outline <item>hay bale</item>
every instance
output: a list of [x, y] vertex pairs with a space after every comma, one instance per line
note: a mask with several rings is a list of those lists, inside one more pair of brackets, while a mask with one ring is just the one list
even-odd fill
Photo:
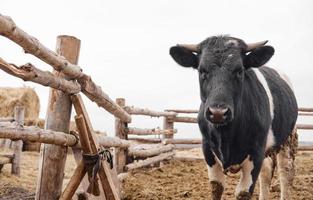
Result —
[[39, 98], [35, 91], [31, 88], [27, 87], [23, 87], [21, 88], [0, 88], [0, 117], [13, 117], [14, 113], [14, 107], [17, 106], [24, 106], [25, 108], [25, 119], [38, 119], [39, 116], [40, 106]]
[[[14, 115], [14, 108], [17, 106], [23, 106], [25, 109], [25, 121], [32, 120], [37, 120], [39, 116], [40, 106], [39, 98], [35, 91], [31, 88], [27, 87], [17, 88], [3, 87], [5, 88], [0, 88], [0, 117], [13, 117]], [[7, 141], [11, 144], [11, 140], [4, 140], [2, 141]], [[38, 145], [36, 145], [36, 150], [38, 149]], [[23, 146], [28, 146], [24, 144]], [[8, 145], [3, 145], [6, 146]]]

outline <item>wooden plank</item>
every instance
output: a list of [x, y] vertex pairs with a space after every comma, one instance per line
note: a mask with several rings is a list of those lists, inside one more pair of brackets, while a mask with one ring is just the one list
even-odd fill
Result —
[[[173, 117], [164, 117], [163, 124], [163, 129], [166, 130], [174, 130], [174, 125], [173, 120], [172, 122]], [[172, 138], [175, 136], [172, 134], [163, 134], [163, 139]]]
[[15, 124], [14, 123], [0, 122], [0, 138], [5, 138], [13, 140], [20, 140], [32, 142], [38, 142], [48, 144], [53, 144], [63, 146], [71, 146], [76, 145], [77, 141], [76, 137], [72, 135], [57, 131], [47, 130], [41, 129], [37, 127], [33, 126], [29, 126], [19, 127]]
[[312, 130], [313, 128], [313, 124], [296, 124], [296, 128], [299, 129], [308, 130]]
[[176, 117], [172, 118], [172, 121], [175, 122], [190, 123], [197, 123], [197, 118], [195, 117]]
[[147, 108], [139, 108], [131, 106], [124, 106], [124, 108], [129, 114], [136, 115], [144, 115], [154, 117], [159, 117], [166, 116], [164, 117], [171, 116], [175, 116], [178, 114], [174, 112], [166, 112], [154, 111]]
[[162, 141], [162, 139], [158, 138], [145, 138], [131, 137], [132, 138], [128, 138], [128, 140], [131, 140], [142, 143], [161, 143]]
[[301, 107], [297, 109], [300, 111], [307, 112], [313, 112], [313, 108], [303, 107]]
[[51, 88], [57, 89], [70, 94], [74, 94], [80, 92], [81, 90], [81, 86], [76, 82], [70, 81], [60, 77], [53, 75], [51, 72], [47, 71], [43, 71], [37, 68], [33, 65], [29, 63], [26, 64], [19, 67], [13, 64], [10, 64], [1, 58], [0, 59], [0, 69], [13, 76], [20, 78], [25, 81], [29, 81], [40, 84], [44, 86], [53, 87]]
[[[21, 156], [23, 144], [23, 142], [22, 140], [18, 140], [13, 142], [13, 154], [14, 156], [12, 160], [12, 164], [11, 173], [15, 175], [20, 176], [20, 170]], [[14, 109], [14, 118], [19, 127], [17, 128], [21, 128], [24, 124], [24, 120], [25, 108], [22, 106], [16, 106]]]
[[158, 146], [152, 145], [151, 144], [149, 148], [141, 147], [141, 145], [135, 145], [131, 146], [128, 150], [128, 154], [132, 156], [143, 158], [148, 157], [159, 155], [159, 154], [171, 151], [174, 149], [174, 145], [168, 144], [170, 145], [156, 145]]
[[8, 117], [6, 118], [0, 118], [0, 122], [13, 122], [14, 120], [14, 118], [12, 117]]
[[302, 116], [313, 116], [313, 112], [303, 112], [301, 111], [297, 113], [299, 114], [297, 115]]
[[[64, 190], [60, 199], [61, 200], [68, 200], [72, 199], [72, 198], [80, 184], [86, 173], [86, 169], [83, 161], [82, 159], [76, 168], [70, 180]], [[78, 115], [80, 116], [75, 116], [75, 120], [77, 128], [79, 133], [81, 146], [83, 153], [87, 154], [91, 154], [92, 151], [90, 146], [89, 141], [88, 135], [84, 119], [82, 115]], [[99, 190], [99, 186], [97, 184], [97, 190]]]
[[183, 113], [190, 114], [194, 113], [198, 113], [198, 110], [192, 109], [166, 109], [166, 111], [170, 112]]
[[157, 156], [151, 157], [144, 160], [140, 160], [140, 161], [129, 164], [125, 166], [125, 167], [127, 171], [136, 169], [148, 166], [155, 163], [168, 159], [174, 156], [176, 154], [173, 152], [166, 152], [168, 153], [163, 153]]
[[161, 142], [164, 144], [202, 144], [202, 139], [166, 139]]
[[[59, 199], [61, 195], [62, 190], [62, 186], [64, 175], [64, 171], [65, 163], [67, 155], [67, 147], [58, 146], [50, 144], [44, 144], [41, 149], [39, 172], [36, 193], [36, 200], [55, 199]], [[69, 132], [69, 128], [72, 104], [69, 95], [59, 90], [57, 90], [50, 88], [50, 92], [47, 115], [46, 117], [45, 126], [46, 129], [50, 129], [55, 131], [59, 131], [67, 133]], [[56, 50], [60, 57], [64, 57], [68, 59], [70, 63], [77, 64], [80, 46], [80, 41], [74, 37], [70, 36], [58, 36], [57, 41], [57, 45]], [[67, 78], [64, 74], [57, 71], [52, 72], [57, 76]]]
[[[104, 190], [105, 194], [107, 200], [116, 200], [120, 199], [118, 189], [118, 181], [116, 171], [115, 173], [110, 171], [108, 164], [106, 162], [102, 162], [102, 164], [99, 170], [98, 174], [101, 181], [103, 190]], [[92, 152], [93, 153], [97, 153], [100, 148], [99, 144], [97, 141], [87, 112], [80, 95], [76, 95], [72, 95], [72, 97], [71, 98], [77, 115], [83, 115], [85, 121], [89, 139]], [[112, 172], [113, 174], [114, 177], [112, 177]], [[115, 183], [114, 181], [113, 179], [115, 179]]]
[[[100, 189], [100, 194], [99, 196], [95, 196], [90, 194], [86, 192], [89, 186], [89, 183], [88, 176], [89, 175], [85, 174], [84, 178], [83, 178], [79, 187], [76, 191], [75, 193], [74, 200], [76, 196], [78, 200], [81, 199], [77, 196], [83, 196], [87, 198], [87, 199], [98, 200], [106, 200], [105, 195], [103, 190], [101, 186]], [[73, 154], [76, 162], [77, 166], [81, 164], [82, 160], [82, 152], [81, 148], [72, 147]], [[100, 180], [98, 180], [99, 185], [100, 184]]]
[[[127, 163], [128, 148], [116, 148], [115, 151], [115, 158], [114, 160], [115, 166], [117, 173], [121, 173], [124, 172], [125, 169], [124, 168]], [[127, 140], [128, 139], [128, 135], [125, 130], [127, 126], [128, 126], [126, 122], [124, 122], [117, 118], [115, 118], [115, 136], [121, 139]], [[116, 102], [119, 106], [124, 107], [126, 103], [125, 104], [125, 99], [121, 98], [117, 98], [116, 101]]]
[[145, 129], [129, 127], [130, 128], [126, 128], [125, 130], [128, 135], [172, 135], [178, 131], [175, 129], [165, 129], [163, 130], [158, 128], [154, 129]]

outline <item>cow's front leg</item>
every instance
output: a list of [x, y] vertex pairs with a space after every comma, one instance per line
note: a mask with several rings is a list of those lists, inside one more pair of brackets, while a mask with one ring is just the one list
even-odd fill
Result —
[[210, 148], [206, 147], [204, 147], [203, 150], [204, 155], [207, 163], [209, 180], [212, 191], [212, 200], [220, 200], [222, 196], [224, 190], [225, 182], [225, 176], [223, 172], [223, 166], [221, 162], [218, 158], [212, 151]]
[[237, 200], [250, 200], [257, 180], [258, 175], [259, 175], [262, 164], [263, 158], [265, 157], [261, 156], [257, 156], [251, 157], [253, 156], [249, 155], [248, 156], [243, 162], [241, 165], [242, 167], [241, 171], [241, 175], [239, 183], [237, 186], [235, 194]]
[[213, 152], [213, 155], [215, 162], [213, 165], [208, 164], [208, 174], [210, 183], [212, 190], [212, 199], [215, 200], [220, 200], [222, 196], [224, 190], [225, 184], [225, 176], [223, 172], [224, 171], [223, 168], [221, 161], [220, 161]]

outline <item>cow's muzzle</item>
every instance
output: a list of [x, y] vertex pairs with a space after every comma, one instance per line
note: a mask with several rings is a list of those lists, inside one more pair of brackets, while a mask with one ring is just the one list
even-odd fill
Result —
[[225, 107], [208, 107], [207, 112], [206, 110], [205, 116], [207, 120], [214, 124], [222, 125], [225, 124], [230, 121], [232, 116], [231, 111], [229, 108]]

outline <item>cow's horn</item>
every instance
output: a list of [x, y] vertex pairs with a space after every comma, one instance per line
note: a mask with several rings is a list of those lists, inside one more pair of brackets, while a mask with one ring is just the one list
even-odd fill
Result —
[[183, 47], [193, 52], [196, 52], [197, 54], [199, 46], [198, 44], [177, 44], [177, 46]]
[[247, 44], [247, 47], [245, 51], [248, 52], [249, 52], [261, 46], [263, 46], [269, 41], [267, 40], [263, 41], [254, 43]]

